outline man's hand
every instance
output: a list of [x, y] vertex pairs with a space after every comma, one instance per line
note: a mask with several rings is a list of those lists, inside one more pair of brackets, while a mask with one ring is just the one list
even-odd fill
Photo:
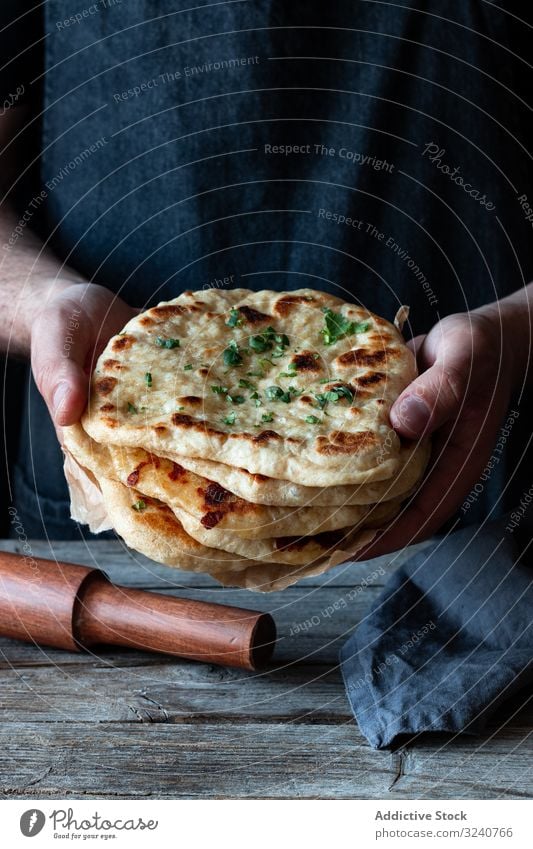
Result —
[[80, 418], [87, 401], [89, 378], [96, 360], [110, 337], [121, 330], [125, 323], [138, 312], [105, 288], [94, 284], [76, 283], [61, 290], [46, 302], [33, 321], [31, 327], [31, 362], [35, 381], [46, 402], [56, 428], [73, 424]]
[[365, 559], [393, 551], [431, 536], [455, 513], [479, 478], [497, 440], [497, 435], [508, 408], [511, 394], [525, 376], [524, 358], [520, 349], [527, 339], [519, 338], [521, 327], [515, 320], [516, 310], [504, 301], [473, 312], [448, 316], [437, 324], [426, 336], [416, 337], [410, 344], [416, 354], [420, 376], [407, 387], [394, 404], [391, 411], [391, 424], [400, 436], [410, 439], [420, 438], [424, 434], [432, 434], [432, 458], [427, 476], [421, 488], [388, 529], [359, 554], [360, 558]]

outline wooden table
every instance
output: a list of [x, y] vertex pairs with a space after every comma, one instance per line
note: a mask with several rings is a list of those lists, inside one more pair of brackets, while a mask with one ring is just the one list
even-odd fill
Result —
[[[132, 651], [100, 650], [93, 654], [74, 654], [0, 639], [0, 794], [2, 798], [317, 798], [368, 799], [521, 798], [533, 796], [533, 692], [523, 694], [499, 713], [483, 738], [423, 735], [392, 751], [375, 751], [366, 743], [350, 713], [337, 664], [338, 649], [378, 593], [388, 573], [399, 564], [388, 559], [340, 567], [320, 579], [308, 579], [282, 592], [266, 595], [224, 589], [206, 576], [179, 572], [158, 566], [114, 541], [67, 543], [32, 542], [33, 555], [103, 567], [115, 583], [271, 611], [277, 621], [279, 640], [273, 664], [268, 671], [255, 674]], [[330, 615], [324, 614], [328, 607], [347, 595], [353, 600]], [[370, 586], [363, 586], [380, 564], [386, 573]], [[2, 550], [19, 551], [19, 542], [0, 541]]]

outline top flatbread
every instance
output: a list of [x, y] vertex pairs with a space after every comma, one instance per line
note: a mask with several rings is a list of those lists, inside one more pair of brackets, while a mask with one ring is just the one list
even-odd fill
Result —
[[391, 404], [416, 375], [415, 360], [396, 327], [364, 309], [330, 295], [306, 289], [284, 294], [270, 291], [252, 292], [239, 290], [187, 292], [132, 319], [121, 334], [112, 338], [99, 359], [92, 380], [89, 406], [81, 422], [90, 436], [101, 443], [141, 447], [159, 454], [168, 452], [214, 460], [255, 473], [314, 487], [389, 480], [400, 468], [400, 441], [388, 423]]

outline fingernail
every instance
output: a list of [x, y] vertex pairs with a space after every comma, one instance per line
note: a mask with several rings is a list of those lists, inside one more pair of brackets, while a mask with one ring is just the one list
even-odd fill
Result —
[[53, 392], [52, 401], [52, 405], [54, 418], [58, 417], [61, 413], [65, 404], [69, 390], [69, 386], [67, 382], [63, 381], [58, 384]]
[[409, 395], [401, 401], [399, 405], [395, 408], [394, 417], [401, 428], [410, 431], [414, 435], [419, 436], [424, 432], [429, 422], [431, 412], [425, 401], [420, 397], [416, 395]]

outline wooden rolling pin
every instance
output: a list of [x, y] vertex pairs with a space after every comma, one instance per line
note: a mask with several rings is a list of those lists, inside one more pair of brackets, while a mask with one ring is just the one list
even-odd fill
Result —
[[160, 594], [113, 585], [101, 570], [72, 564], [0, 552], [0, 635], [69, 650], [82, 650], [100, 644], [111, 644], [164, 653], [205, 662], [254, 670], [265, 664], [271, 657], [276, 637], [275, 623], [269, 614], [218, 604], [175, 598]]

